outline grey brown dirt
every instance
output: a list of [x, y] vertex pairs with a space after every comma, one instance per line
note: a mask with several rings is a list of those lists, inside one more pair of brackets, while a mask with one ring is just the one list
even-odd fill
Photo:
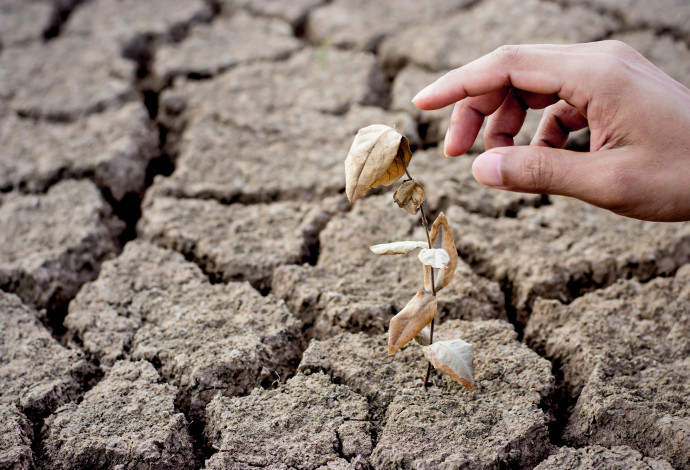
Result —
[[[611, 39], [625, 40], [680, 83], [690, 85], [690, 7], [685, 0], [436, 0], [425, 2], [407, 0], [0, 0], [0, 470], [58, 469], [359, 470], [398, 469], [689, 469], [690, 463], [690, 225], [632, 221], [567, 198], [505, 193], [480, 186], [471, 175], [471, 158], [444, 159], [441, 147], [451, 110], [420, 112], [409, 101], [422, 86], [504, 43], [567, 43]], [[373, 123], [391, 124], [408, 137], [415, 152], [409, 170], [425, 186], [430, 217], [447, 214], [460, 257], [454, 280], [440, 294], [435, 339], [461, 338], [474, 345], [476, 390], [472, 393], [434, 372], [428, 389], [421, 388], [426, 364], [416, 344], [387, 356], [387, 323], [424, 284], [417, 257], [377, 257], [367, 249], [372, 244], [425, 238], [420, 222], [395, 206], [390, 188], [379, 188], [350, 206], [345, 198], [343, 162], [357, 129]], [[515, 144], [527, 144], [538, 126], [540, 111], [530, 111]], [[586, 149], [588, 136], [580, 132], [567, 145]], [[483, 149], [481, 132], [469, 156]]]

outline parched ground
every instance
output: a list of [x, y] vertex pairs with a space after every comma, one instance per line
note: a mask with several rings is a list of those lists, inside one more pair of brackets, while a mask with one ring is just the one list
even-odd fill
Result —
[[[441, 146], [450, 111], [420, 112], [409, 101], [415, 93], [440, 75], [506, 43], [574, 43], [613, 38], [628, 42], [679, 82], [690, 86], [690, 4], [685, 0], [380, 0], [0, 0], [0, 470], [49, 469], [365, 470], [384, 469], [690, 469], [690, 225], [649, 223], [625, 219], [572, 199], [500, 192], [479, 186], [471, 176], [471, 158], [443, 159]], [[344, 195], [343, 162], [357, 129], [373, 123], [394, 125], [409, 138], [415, 153], [409, 170], [426, 188], [428, 213], [448, 216], [460, 257], [455, 278], [440, 294], [436, 339], [461, 338], [475, 346], [475, 393], [434, 372], [428, 390], [421, 388], [426, 365], [420, 349], [412, 344], [387, 357], [387, 323], [424, 284], [418, 260], [411, 257], [375, 257], [367, 246], [388, 241], [424, 238], [418, 219], [395, 207], [390, 190], [378, 190], [350, 206]], [[528, 143], [540, 119], [534, 110], [515, 142]], [[587, 133], [577, 133], [567, 145], [576, 149], [588, 146]], [[483, 149], [480, 135], [470, 154]]]

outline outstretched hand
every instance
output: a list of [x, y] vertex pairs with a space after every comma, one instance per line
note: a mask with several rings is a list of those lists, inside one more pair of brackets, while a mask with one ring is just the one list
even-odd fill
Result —
[[[457, 156], [470, 149], [485, 118], [489, 117], [484, 136], [487, 151], [475, 159], [472, 172], [481, 184], [507, 190], [572, 196], [622, 215], [645, 220], [668, 221], [690, 220], [690, 90], [667, 76], [633, 49], [620, 41], [604, 41], [596, 43], [569, 45], [535, 45], [505, 46], [447, 74], [421, 91], [412, 101], [423, 110], [437, 109], [455, 103], [444, 145], [446, 155]], [[513, 147], [513, 138], [520, 130], [528, 108], [546, 108], [537, 132], [530, 146]], [[590, 153], [562, 150], [569, 133], [586, 127], [590, 129]]]

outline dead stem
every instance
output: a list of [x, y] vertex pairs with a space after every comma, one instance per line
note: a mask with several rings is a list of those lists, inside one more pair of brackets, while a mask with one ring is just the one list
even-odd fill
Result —
[[[422, 224], [425, 230], [426, 235], [429, 248], [430, 250], [432, 248], [428, 223], [424, 209], [424, 201], [419, 205]], [[436, 296], [436, 292], [434, 278], [434, 268], [430, 267], [431, 272], [430, 275], [430, 282], [432, 293], [432, 295]], [[427, 370], [425, 376], [423, 386], [426, 390], [428, 386], [428, 381], [431, 370], [431, 363], [429, 362], [427, 366]], [[405, 172], [405, 173], [410, 180], [414, 181], [405, 164], [402, 155], [398, 154]], [[429, 344], [433, 344], [434, 322], [433, 318], [430, 324], [430, 339]]]

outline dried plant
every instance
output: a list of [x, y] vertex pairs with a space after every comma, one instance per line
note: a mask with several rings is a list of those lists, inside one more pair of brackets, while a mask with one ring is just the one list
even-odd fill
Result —
[[426, 233], [427, 241], [401, 241], [375, 245], [369, 248], [377, 255], [404, 255], [421, 248], [418, 255], [424, 274], [424, 286], [402, 310], [392, 318], [389, 325], [388, 354], [393, 354], [413, 339], [422, 346], [423, 355], [429, 360], [423, 386], [427, 388], [431, 366], [451, 377], [470, 391], [474, 391], [473, 372], [473, 351], [471, 345], [459, 339], [433, 342], [434, 320], [438, 311], [437, 293], [452, 280], [458, 261], [457, 252], [450, 227], [444, 213], [439, 214], [430, 230], [424, 209], [424, 188], [412, 178], [407, 167], [412, 157], [408, 140], [395, 129], [385, 125], [371, 125], [358, 131], [345, 162], [346, 184], [346, 194], [351, 203], [363, 196], [372, 188], [382, 185], [390, 185], [406, 174], [407, 178], [394, 193], [394, 199], [398, 206], [413, 215], [419, 214]]

